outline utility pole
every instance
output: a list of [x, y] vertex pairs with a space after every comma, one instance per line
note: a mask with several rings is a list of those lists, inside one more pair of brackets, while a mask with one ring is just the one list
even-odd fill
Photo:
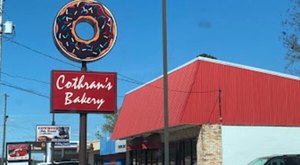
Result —
[[[2, 73], [2, 43], [3, 27], [3, 10], [4, 12], [3, 8], [4, 4], [3, 6], [3, 0], [0, 0], [0, 83], [2, 80], [2, 75], [1, 77]], [[6, 126], [6, 118], [7, 120], [6, 111], [6, 103], [5, 105], [3, 121], [3, 133], [2, 154], [1, 165], [5, 164], [4, 163], [4, 158], [5, 158], [4, 154], [5, 150], [5, 142]], [[7, 97], [7, 96], [5, 93], [5, 101]]]
[[2, 81], [2, 75], [1, 77], [2, 73], [2, 43], [3, 27], [3, 19], [4, 7], [3, 0], [0, 0], [0, 81]]
[[[3, 23], [4, 4], [4, 1], [2, 0], [0, 0], [0, 83], [2, 80], [2, 45], [3, 35], [4, 33], [8, 34], [12, 34], [13, 32], [14, 27], [12, 22], [10, 21], [9, 21], [4, 24]], [[3, 139], [2, 150], [2, 154], [1, 165], [5, 164], [4, 163], [4, 160], [6, 153], [5, 154], [6, 132], [6, 124], [8, 116], [6, 115], [7, 107], [7, 99], [8, 95], [6, 93], [5, 96], [5, 105], [4, 109], [3, 126]], [[5, 29], [4, 27], [5, 25]]]
[[3, 138], [2, 143], [3, 141], [2, 146], [2, 154], [1, 165], [5, 164], [4, 163], [5, 156], [3, 155], [6, 155], [5, 152], [6, 134], [6, 125], [7, 119], [8, 117], [6, 113], [7, 113], [7, 99], [8, 95], [7, 94], [3, 95], [5, 96], [5, 105], [4, 109], [3, 122]]
[[163, 94], [164, 98], [163, 96], [164, 103], [163, 101], [164, 107], [164, 165], [169, 165], [169, 130], [168, 105], [168, 74], [167, 55], [167, 16], [166, 12], [167, 0], [162, 0], [162, 30], [163, 50]]

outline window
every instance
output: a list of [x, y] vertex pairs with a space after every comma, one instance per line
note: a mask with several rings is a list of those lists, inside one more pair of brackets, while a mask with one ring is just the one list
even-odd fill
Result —
[[[170, 160], [169, 164], [172, 165], [192, 165], [196, 163], [197, 161], [197, 155], [196, 151], [197, 139], [196, 138], [192, 139], [187, 139], [169, 143], [169, 150], [170, 154], [169, 159]], [[164, 163], [164, 149], [163, 147], [159, 149], [138, 150], [132, 151], [130, 151], [130, 159], [131, 165], [163, 165]]]
[[192, 164], [196, 164], [197, 162], [197, 139], [192, 139], [192, 147], [191, 145], [192, 149]]
[[267, 164], [270, 165], [285, 165], [283, 159], [278, 159], [280, 158], [276, 159], [278, 158], [274, 159], [273, 159]]
[[176, 143], [170, 143], [169, 148], [169, 152], [170, 156], [169, 157], [170, 165], [175, 165], [176, 159], [177, 159], [176, 154]]
[[187, 140], [184, 142], [184, 146], [185, 150], [184, 151], [185, 155], [184, 159], [185, 165], [191, 165], [192, 159], [192, 147], [191, 140]]

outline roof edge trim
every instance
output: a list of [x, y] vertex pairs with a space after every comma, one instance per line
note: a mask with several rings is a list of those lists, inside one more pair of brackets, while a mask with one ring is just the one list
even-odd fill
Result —
[[[300, 80], [300, 78], [296, 76], [291, 75], [278, 72], [265, 69], [258, 68], [256, 67], [248, 66], [240, 64], [223, 61], [216, 59], [212, 59], [204, 57], [198, 57], [180, 66], [175, 68], [168, 72], [168, 74], [169, 74], [186, 66], [198, 60], [203, 61], [229, 66], [247, 70], [254, 71], [258, 72], [272, 75], [295, 80]], [[159, 79], [163, 77], [163, 75], [160, 75], [152, 80], [129, 91], [124, 95], [126, 95], [139, 89]]]
[[285, 78], [287, 78], [295, 80], [300, 80], [300, 78], [296, 76], [291, 75], [279, 72], [259, 68], [245, 65], [223, 61], [212, 59], [207, 58], [203, 57], [198, 57], [197, 56], [198, 60], [205, 61], [218, 64], [227, 65], [225, 66], [230, 66], [242, 69], [254, 71], [263, 73], [277, 76]]

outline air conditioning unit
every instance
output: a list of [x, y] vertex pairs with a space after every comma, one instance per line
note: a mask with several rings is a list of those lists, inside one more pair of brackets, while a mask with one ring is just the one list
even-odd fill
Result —
[[4, 24], [4, 33], [7, 34], [12, 34], [14, 30], [14, 25], [12, 21], [6, 21]]

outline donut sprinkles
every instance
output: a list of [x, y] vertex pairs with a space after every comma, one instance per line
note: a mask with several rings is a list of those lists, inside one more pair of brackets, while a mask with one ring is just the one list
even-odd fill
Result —
[[[110, 50], [114, 44], [116, 39], [117, 31], [115, 20], [110, 12], [106, 7], [99, 3], [89, 0], [91, 1], [73, 1], [67, 4], [60, 10], [55, 19], [53, 28], [55, 41], [56, 45], [61, 52], [69, 58], [76, 61], [86, 61], [88, 62], [97, 60], [105, 56]], [[79, 37], [76, 32], [76, 25], [81, 22], [87, 22], [93, 27], [94, 31], [94, 35], [91, 39], [85, 40]]]

